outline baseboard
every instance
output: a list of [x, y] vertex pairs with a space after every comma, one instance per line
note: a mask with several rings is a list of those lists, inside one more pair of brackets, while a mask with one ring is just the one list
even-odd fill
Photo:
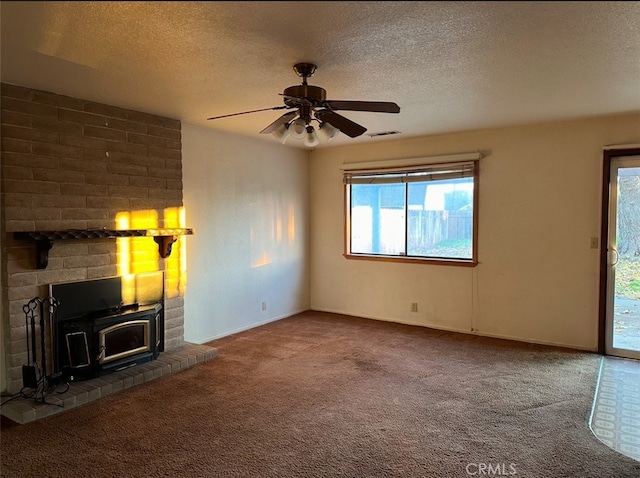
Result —
[[271, 323], [280, 320], [299, 314], [310, 309], [301, 309], [296, 311], [279, 316], [273, 317], [260, 322], [253, 323], [247, 326], [242, 327], [218, 334], [211, 337], [199, 340], [198, 341], [190, 340], [190, 342], [195, 343], [202, 345], [211, 341], [232, 335], [248, 330]]
[[589, 352], [597, 352], [597, 347], [590, 348], [573, 344], [569, 344], [560, 342], [544, 341], [502, 334], [497, 334], [487, 333], [476, 330], [472, 331], [468, 329], [463, 329], [444, 326], [437, 324], [428, 324], [399, 320], [394, 320], [384, 317], [369, 315], [356, 315], [342, 311], [327, 309], [311, 309], [315, 311], [330, 313], [381, 321], [421, 327], [432, 329], [465, 334], [483, 337], [500, 339], [526, 343], [564, 348]]
[[592, 348], [587, 347], [574, 344], [569, 344], [561, 342], [546, 341], [540, 340], [536, 340], [500, 334], [483, 333], [479, 332], [475, 335], [491, 338], [495, 338], [520, 342], [564, 348], [588, 352], [597, 352], [597, 346]]

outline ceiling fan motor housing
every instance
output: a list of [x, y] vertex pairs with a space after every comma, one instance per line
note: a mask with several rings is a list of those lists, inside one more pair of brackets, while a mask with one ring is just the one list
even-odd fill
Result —
[[320, 87], [311, 85], [295, 85], [285, 89], [283, 94], [285, 97], [284, 101], [285, 105], [292, 107], [296, 107], [300, 105], [300, 99], [305, 99], [312, 103], [315, 106], [325, 101], [326, 99], [326, 90]]

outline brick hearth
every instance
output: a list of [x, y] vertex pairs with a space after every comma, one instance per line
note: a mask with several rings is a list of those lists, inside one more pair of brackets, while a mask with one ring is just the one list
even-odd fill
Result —
[[[184, 370], [197, 364], [213, 359], [217, 354], [217, 349], [208, 346], [186, 343], [183, 346], [161, 354], [157, 360], [87, 381], [75, 382], [70, 385], [69, 390], [62, 394], [52, 393], [45, 398], [48, 403], [39, 403], [32, 399], [18, 398], [8, 401], [10, 397], [2, 397], [1, 414], [15, 422], [23, 424], [61, 413], [126, 389], [138, 385]], [[66, 385], [61, 385], [58, 389], [63, 391]]]

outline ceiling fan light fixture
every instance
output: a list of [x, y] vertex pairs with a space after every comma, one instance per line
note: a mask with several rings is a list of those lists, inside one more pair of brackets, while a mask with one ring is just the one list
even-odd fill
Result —
[[327, 122], [321, 122], [319, 129], [319, 133], [322, 137], [328, 141], [330, 141], [337, 136], [340, 132], [340, 130], [334, 127]]
[[320, 142], [318, 136], [313, 127], [314, 126], [307, 126], [306, 128], [306, 132], [303, 140], [303, 144], [307, 147], [313, 147], [317, 146]]
[[[303, 141], [307, 147], [313, 147], [319, 144], [318, 132], [327, 141], [333, 140], [340, 132], [351, 138], [361, 136], [368, 129], [336, 112], [342, 110], [364, 112], [399, 113], [401, 109], [396, 103], [381, 101], [327, 100], [326, 95], [326, 90], [318, 86], [309, 85], [307, 79], [313, 75], [317, 67], [312, 63], [296, 63], [293, 70], [303, 80], [301, 85], [287, 87], [282, 94], [284, 105], [216, 116], [207, 119], [212, 120], [269, 110], [291, 110], [286, 112], [262, 130], [260, 134], [273, 134], [283, 145], [289, 137]], [[318, 121], [318, 131], [310, 125], [311, 121]]]
[[289, 132], [290, 136], [296, 139], [304, 139], [306, 132], [306, 124], [303, 118], [299, 117], [289, 125]]
[[272, 135], [277, 139], [283, 144], [285, 144], [285, 143], [288, 138], [290, 134], [287, 123], [280, 125], [277, 129], [272, 132]]

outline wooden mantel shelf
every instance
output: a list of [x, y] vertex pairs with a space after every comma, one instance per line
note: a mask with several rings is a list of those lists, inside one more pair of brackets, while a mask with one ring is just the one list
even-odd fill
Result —
[[160, 257], [166, 258], [170, 256], [173, 243], [177, 240], [179, 235], [192, 235], [194, 232], [192, 228], [164, 228], [142, 229], [114, 230], [104, 229], [74, 229], [47, 231], [21, 231], [12, 233], [15, 240], [27, 240], [36, 242], [36, 264], [38, 269], [43, 269], [47, 267], [48, 263], [48, 255], [54, 241], [67, 240], [136, 237], [153, 237], [155, 242], [158, 244]]

